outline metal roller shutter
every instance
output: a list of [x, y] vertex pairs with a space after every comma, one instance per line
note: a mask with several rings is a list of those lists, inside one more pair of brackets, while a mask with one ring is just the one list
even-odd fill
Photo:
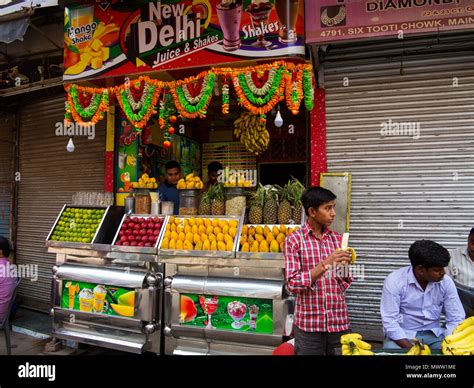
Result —
[[55, 261], [55, 256], [47, 252], [44, 241], [63, 205], [71, 202], [72, 194], [77, 191], [103, 191], [105, 171], [105, 125], [103, 121], [97, 125], [95, 139], [90, 141], [85, 137], [74, 137], [75, 152], [71, 153], [66, 151], [68, 136], [56, 136], [56, 123], [64, 121], [64, 96], [59, 97], [33, 104], [24, 108], [20, 114], [20, 167], [21, 179], [19, 187], [17, 250], [17, 264], [38, 264], [38, 281], [34, 282], [26, 281], [22, 282], [19, 292], [20, 303], [26, 306], [48, 311], [50, 307], [51, 283], [51, 271]]
[[12, 179], [13, 159], [14, 150], [13, 127], [15, 120], [15, 116], [7, 113], [0, 114], [0, 197], [0, 235], [10, 238], [10, 221], [11, 217], [10, 213], [11, 205]]
[[[471, 32], [357, 44], [353, 43], [330, 47], [324, 62], [324, 80], [327, 93], [327, 144], [328, 172], [352, 172], [350, 243], [360, 255], [358, 262], [365, 265], [365, 281], [356, 281], [347, 294], [352, 327], [373, 338], [381, 338], [382, 333], [379, 306], [383, 282], [390, 272], [408, 264], [408, 247], [417, 239], [432, 239], [450, 249], [466, 244], [468, 231], [474, 223], [474, 34]], [[400, 123], [405, 122], [419, 123], [420, 136], [418, 140], [405, 136], [381, 136], [381, 124], [390, 120]], [[349, 82], [349, 86], [343, 86], [344, 81]]]

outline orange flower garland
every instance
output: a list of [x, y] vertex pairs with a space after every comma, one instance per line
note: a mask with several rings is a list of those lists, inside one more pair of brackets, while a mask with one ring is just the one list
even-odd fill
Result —
[[[82, 87], [75, 85], [67, 85], [65, 88], [67, 95], [66, 112], [65, 121], [69, 124], [71, 115], [77, 124], [84, 126], [88, 126], [95, 125], [99, 121], [104, 118], [104, 113], [109, 109], [109, 94], [107, 89], [98, 89], [86, 87]], [[81, 115], [78, 110], [82, 108], [77, 106], [76, 98], [74, 97], [77, 93], [81, 93], [94, 95], [99, 94], [101, 95], [99, 105], [89, 121], [84, 121], [83, 116], [86, 116], [83, 114]]]

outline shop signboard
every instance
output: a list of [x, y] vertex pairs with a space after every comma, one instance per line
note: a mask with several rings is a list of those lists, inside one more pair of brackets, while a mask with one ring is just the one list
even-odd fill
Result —
[[363, 1], [305, 0], [306, 15], [315, 15], [311, 18], [307, 18], [305, 34], [307, 44], [320, 44], [331, 42], [390, 36], [398, 37], [402, 40], [405, 34], [422, 33], [466, 29], [472, 29], [474, 25], [474, 0], [367, 0]]
[[259, 333], [264, 334], [273, 334], [273, 304], [271, 299], [264, 299], [228, 296], [185, 294], [180, 294], [180, 315], [179, 319], [180, 325], [212, 329]]
[[61, 299], [61, 308], [75, 310], [85, 312], [103, 314], [117, 316], [134, 317], [135, 295], [135, 290], [107, 285], [67, 280], [63, 280], [62, 294]]
[[171, 0], [124, 2], [114, 0], [109, 2], [91, 2], [88, 6], [83, 3], [66, 7], [64, 33], [65, 48], [64, 55], [64, 80], [71, 80], [111, 76], [120, 76], [153, 71], [229, 63], [237, 61], [273, 58], [291, 55], [304, 56], [304, 0]]

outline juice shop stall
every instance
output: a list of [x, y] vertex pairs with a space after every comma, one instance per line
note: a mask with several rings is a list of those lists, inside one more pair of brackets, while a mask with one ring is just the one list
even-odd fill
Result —
[[[198, 354], [269, 354], [291, 331], [293, 301], [284, 288], [283, 240], [304, 221], [300, 197], [309, 178], [309, 153], [308, 116], [314, 105], [313, 68], [304, 58], [303, 1], [196, 1], [188, 2], [167, 1], [130, 4], [114, 1], [104, 9], [100, 3], [67, 7], [65, 22], [66, 56], [72, 59], [65, 68], [66, 122], [89, 126], [106, 119], [107, 135], [105, 191], [115, 193], [115, 206], [101, 208], [65, 205], [46, 240], [50, 251], [58, 254], [54, 271], [53, 314], [55, 337], [137, 353]], [[182, 175], [176, 186], [180, 206], [163, 199], [159, 187], [166, 179], [165, 163], [171, 160], [179, 161]], [[217, 181], [209, 184], [208, 163], [221, 163]], [[91, 26], [89, 36], [80, 26]]]

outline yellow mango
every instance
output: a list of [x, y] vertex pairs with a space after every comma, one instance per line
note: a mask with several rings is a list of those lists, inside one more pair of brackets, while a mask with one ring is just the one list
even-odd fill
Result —
[[226, 234], [225, 236], [224, 234], [224, 240], [226, 243], [230, 241], [232, 244], [234, 240], [231, 235]]
[[169, 219], [169, 223], [175, 223], [175, 217], [174, 216], [170, 216]]
[[221, 251], [226, 251], [226, 245], [223, 241], [219, 241], [217, 244], [218, 250]]
[[199, 241], [199, 242], [196, 243], [194, 249], [195, 250], [202, 250], [203, 248], [203, 243]]
[[267, 226], [265, 226], [263, 230], [263, 234], [266, 238], [268, 234], [272, 232], [271, 231], [269, 227]]
[[254, 241], [251, 246], [250, 251], [254, 253], [259, 252], [259, 243], [256, 241]]
[[189, 223], [191, 227], [195, 225], [196, 225], [196, 219], [193, 217], [189, 219]]
[[262, 227], [261, 226], [257, 226], [255, 229], [255, 233], [259, 235], [263, 235], [264, 231]]
[[272, 231], [273, 234], [275, 238], [279, 235], [280, 231], [278, 227], [277, 226], [273, 226]]
[[[243, 235], [247, 235], [248, 233], [248, 225], [243, 225], [242, 229], [242, 233]], [[231, 222], [233, 221], [232, 219]], [[233, 225], [232, 227], [234, 227]]]
[[192, 182], [187, 182], [186, 185], [186, 189], [194, 189], [195, 187], [195, 182], [191, 181]]
[[81, 60], [77, 63], [74, 65], [69, 67], [65, 70], [64, 74], [71, 75], [76, 75], [82, 73], [86, 68], [89, 64], [89, 61], [84, 60], [83, 61], [81, 56]]
[[168, 249], [169, 247], [169, 238], [165, 237], [164, 237], [162, 241], [161, 248], [162, 249]]
[[286, 233], [286, 229], [287, 229], [285, 225], [280, 225], [280, 229], [279, 227], [281, 233]]
[[266, 239], [266, 240], [269, 244], [273, 241], [275, 240], [275, 239], [272, 233], [268, 233]]
[[213, 227], [218, 227], [218, 221], [220, 220], [216, 219], [212, 219], [211, 224]]
[[179, 236], [178, 238], [178, 233], [176, 231], [172, 231], [174, 232], [171, 232], [171, 234], [170, 238], [174, 240], [178, 240]]
[[229, 227], [235, 227], [235, 229], [238, 225], [238, 221], [234, 220], [229, 220], [228, 225], [229, 223]]
[[279, 244], [280, 250], [282, 253], [284, 250], [284, 242], [282, 242]]
[[222, 233], [218, 233], [216, 237], [218, 242], [223, 242], [224, 240], [224, 234]]
[[204, 241], [209, 240], [208, 235], [204, 233], [202, 233], [201, 235], [200, 233], [200, 238], [201, 242], [205, 243], [204, 242]]
[[170, 229], [172, 232], [176, 232], [177, 227], [176, 226], [175, 224], [172, 224], [170, 228]]
[[[181, 229], [182, 232], [183, 230], [185, 234], [192, 232], [191, 231], [191, 227], [188, 225], [184, 226], [185, 227], [181, 226], [182, 231]], [[179, 231], [179, 226], [177, 230], [179, 234], [180, 229]]]
[[205, 220], [204, 218], [204, 224], [206, 227], [207, 228], [211, 226], [212, 226], [211, 220], [210, 220], [206, 218]]
[[211, 226], [209, 226], [206, 228], [206, 232], [205, 233], [209, 235], [214, 233], [214, 228]]
[[270, 252], [274, 253], [278, 253], [279, 251], [279, 244], [276, 240], [272, 240], [274, 241], [271, 241], [270, 246]]
[[278, 243], [282, 243], [285, 239], [286, 237], [284, 233], [279, 233], [276, 239], [276, 240]]
[[215, 235], [211, 233], [211, 234], [208, 235], [208, 238], [211, 243], [215, 241], [216, 243], [217, 241], [216, 237]]
[[226, 226], [222, 227], [222, 232], [225, 236], [226, 233], [227, 235], [229, 231], [229, 227], [228, 225], [224, 225]]
[[265, 240], [264, 236], [259, 234], [257, 235], [255, 235], [255, 239], [259, 244], [263, 241]]
[[202, 245], [202, 250], [209, 250], [211, 249], [211, 245], [209, 240], [205, 240]]
[[183, 245], [185, 250], [193, 250], [194, 248], [193, 244], [190, 241], [186, 240], [185, 240]]
[[178, 250], [182, 250], [184, 246], [183, 244], [183, 240], [179, 240], [181, 239], [177, 240], [176, 245], [176, 249]]
[[164, 235], [164, 237], [170, 239], [171, 237], [171, 232], [167, 230]]
[[[253, 236], [248, 236], [247, 241], [248, 242], [251, 247], [252, 245], [255, 240]], [[263, 239], [263, 236], [262, 237]]]
[[180, 241], [184, 242], [186, 238], [186, 235], [183, 233], [185, 232], [180, 232], [178, 235], [178, 240], [182, 240]]
[[202, 218], [198, 218], [196, 219], [196, 223], [199, 227], [200, 226], [204, 225], [204, 220]]
[[213, 232], [216, 236], [222, 232], [222, 229], [219, 227], [214, 227], [214, 228]]
[[191, 243], [192, 243], [194, 238], [192, 233], [191, 232], [187, 232], [189, 233], [186, 233], [185, 240]]
[[230, 227], [229, 230], [229, 235], [233, 237], [233, 238], [235, 237], [237, 232], [237, 228], [235, 227]]
[[199, 230], [198, 226], [197, 225], [193, 225], [191, 228], [191, 232], [194, 234], [197, 234]]
[[206, 227], [203, 225], [199, 225], [198, 228], [198, 233], [201, 234], [205, 234], [206, 232]]
[[217, 251], [217, 241], [215, 240], [211, 242], [210, 250], [215, 251]]
[[226, 250], [228, 251], [232, 251], [233, 249], [233, 241], [227, 241], [226, 244]]
[[242, 246], [242, 252], [249, 252], [250, 250], [249, 244], [248, 243], [244, 243]]
[[246, 243], [247, 243], [247, 236], [243, 234], [242, 234], [240, 238], [240, 244], [242, 245]]
[[254, 236], [256, 233], [256, 228], [252, 226], [248, 229], [248, 233], [250, 236]]
[[265, 240], [261, 242], [259, 246], [259, 252], [269, 252], [269, 246], [266, 240]]
[[196, 244], [199, 242], [201, 242], [201, 240], [199, 234], [197, 234], [197, 233], [193, 235], [193, 243]]
[[222, 229], [226, 226], [228, 226], [228, 224], [226, 220], [221, 220], [218, 222], [218, 226]]
[[174, 249], [172, 250], [176, 249], [176, 240], [172, 239], [171, 241], [170, 239], [169, 245], [169, 249]]

